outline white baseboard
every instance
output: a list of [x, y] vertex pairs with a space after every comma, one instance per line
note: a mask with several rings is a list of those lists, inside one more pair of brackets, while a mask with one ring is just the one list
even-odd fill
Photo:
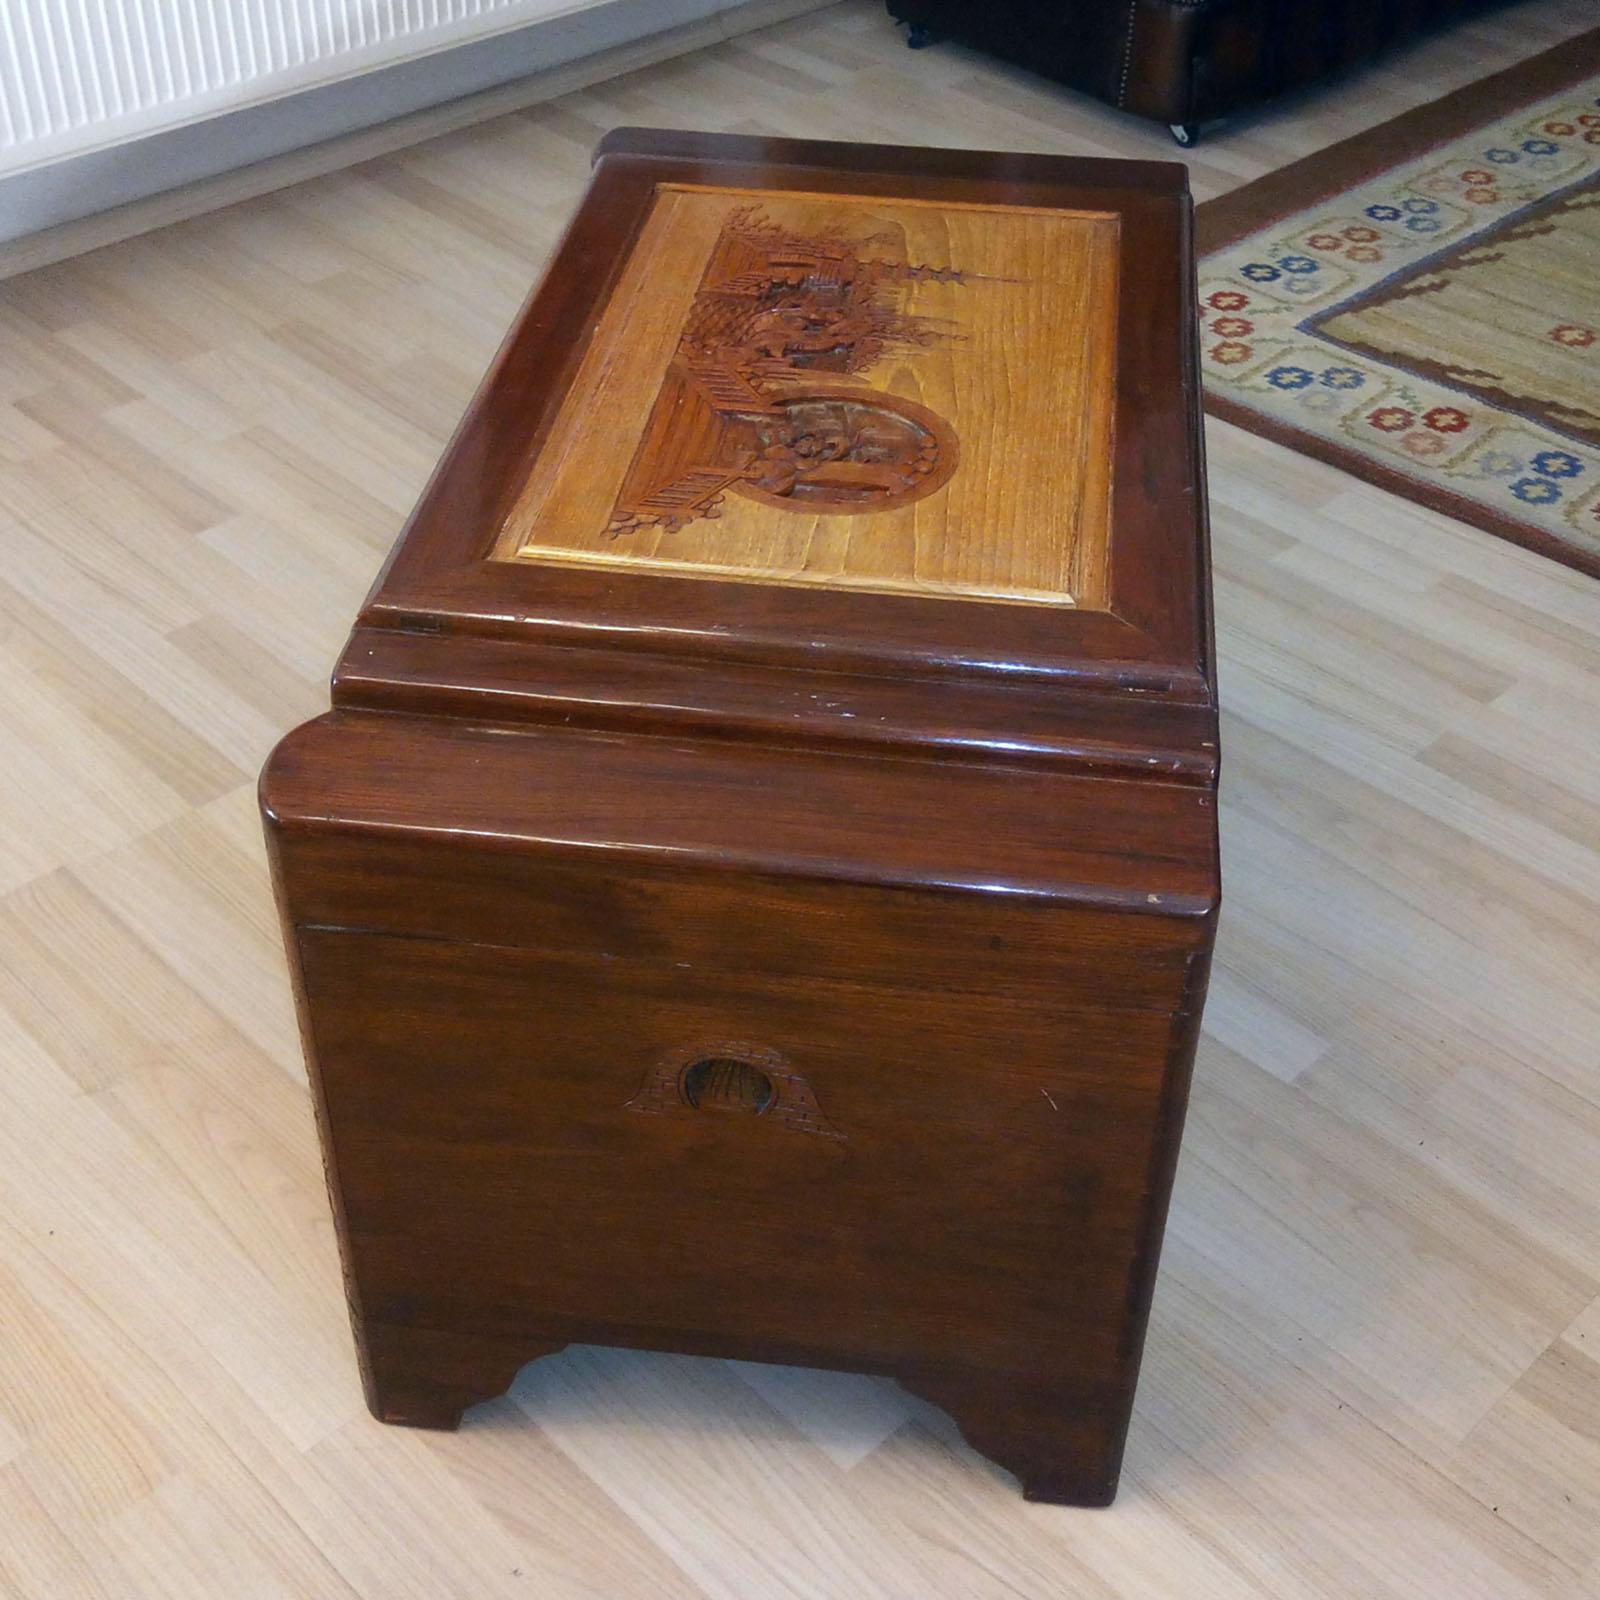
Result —
[[588, 10], [102, 150], [96, 150], [0, 179], [0, 278], [11, 276], [418, 142], [821, 7], [836, 0], [752, 0], [727, 8], [712, 0], [618, 0]]

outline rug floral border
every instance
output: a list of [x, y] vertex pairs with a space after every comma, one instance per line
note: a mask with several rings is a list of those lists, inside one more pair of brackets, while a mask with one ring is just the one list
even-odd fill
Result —
[[[1536, 103], [1558, 95], [1600, 71], [1600, 28], [1593, 29], [1523, 62], [1261, 178], [1196, 209], [1196, 247], [1204, 281], [1206, 258], [1271, 226], [1333, 200]], [[1355, 476], [1593, 575], [1600, 576], [1600, 555], [1484, 502], [1420, 479], [1408, 471], [1208, 388], [1204, 404], [1213, 415], [1351, 473]]]

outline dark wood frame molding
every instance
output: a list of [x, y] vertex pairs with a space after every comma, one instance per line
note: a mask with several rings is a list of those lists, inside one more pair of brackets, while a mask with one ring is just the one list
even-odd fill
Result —
[[[1216, 702], [1186, 173], [1177, 166], [630, 131], [604, 142], [590, 195], [478, 393], [360, 616], [335, 676], [332, 711], [286, 736], [263, 772], [262, 804], [369, 1405], [385, 1421], [440, 1428], [511, 1383], [521, 1363], [576, 1341], [886, 1372], [951, 1411], [973, 1444], [1017, 1473], [1033, 1499], [1103, 1505], [1115, 1492], [1176, 1158], [1219, 904]], [[493, 559], [501, 529], [661, 182], [1116, 212], [1121, 230], [1109, 611], [801, 587]], [[767, 1080], [739, 1114], [657, 1103], [713, 1059]]]
[[[619, 130], [600, 145], [593, 187], [558, 250], [559, 268], [540, 285], [497, 356], [360, 616], [362, 627], [605, 648], [763, 665], [794, 664], [887, 675], [988, 674], [1139, 688], [1202, 704], [1210, 695], [1209, 616], [1197, 601], [1200, 554], [1189, 534], [1199, 451], [1195, 420], [1173, 401], [1191, 388], [1175, 352], [1191, 350], [1180, 323], [1193, 315], [1192, 284], [1180, 303], [1150, 290], [1146, 262], [1171, 262], [1187, 249], [1190, 223], [1185, 168], [1165, 163], [1112, 162]], [[661, 183], [790, 188], [973, 203], [1084, 206], [1087, 192], [1121, 215], [1121, 293], [1109, 610], [843, 593], [557, 564], [491, 561], [489, 552], [581, 361], [587, 339]]]

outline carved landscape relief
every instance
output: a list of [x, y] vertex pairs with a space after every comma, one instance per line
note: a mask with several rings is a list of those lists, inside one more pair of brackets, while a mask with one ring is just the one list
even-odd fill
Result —
[[964, 283], [961, 271], [892, 259], [895, 237], [887, 232], [853, 238], [843, 231], [799, 234], [769, 221], [756, 204], [733, 210], [716, 239], [639, 445], [609, 517], [607, 532], [612, 539], [650, 526], [674, 533], [696, 519], [720, 517], [726, 494], [735, 492], [779, 509], [838, 515], [886, 510], [930, 493], [947, 481], [957, 466], [958, 442], [950, 423], [926, 407], [870, 387], [861, 377], [889, 354], [905, 355], [956, 337], [949, 327], [904, 310], [904, 288], [915, 282]]
[[[1119, 222], [1113, 214], [869, 195], [660, 183], [617, 271], [597, 291], [593, 320], [585, 316], [554, 415], [538, 411], [526, 475], [497, 537], [494, 559], [736, 582], [1099, 608], [1106, 604], [1115, 394]], [[518, 448], [518, 417], [505, 417], [504, 447]]]

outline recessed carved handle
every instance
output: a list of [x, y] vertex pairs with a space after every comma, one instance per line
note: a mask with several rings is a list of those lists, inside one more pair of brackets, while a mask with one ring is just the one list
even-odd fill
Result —
[[751, 1062], [730, 1057], [710, 1056], [693, 1062], [683, 1069], [680, 1081], [682, 1097], [695, 1109], [716, 1112], [741, 1112], [760, 1114], [768, 1110], [774, 1102], [776, 1093], [770, 1077]]
[[822, 1113], [809, 1083], [779, 1052], [740, 1042], [704, 1042], [670, 1052], [649, 1069], [627, 1109], [657, 1115], [702, 1115], [713, 1112], [741, 1112], [795, 1131], [841, 1140], [844, 1136]]

